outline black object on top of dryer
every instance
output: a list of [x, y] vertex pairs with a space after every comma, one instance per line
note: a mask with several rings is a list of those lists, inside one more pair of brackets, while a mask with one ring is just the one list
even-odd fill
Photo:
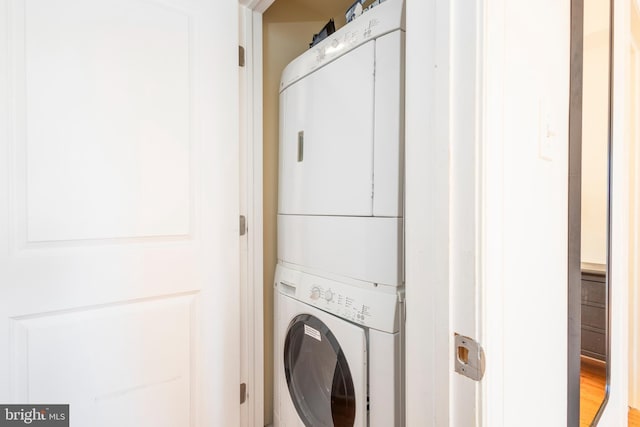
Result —
[[312, 41], [309, 46], [310, 48], [314, 46], [323, 40], [336, 31], [335, 26], [334, 20], [330, 19], [328, 23], [320, 30], [320, 32], [314, 35]]

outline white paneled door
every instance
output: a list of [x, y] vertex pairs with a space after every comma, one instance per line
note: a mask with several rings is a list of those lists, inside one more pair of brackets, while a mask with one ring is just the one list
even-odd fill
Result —
[[238, 162], [237, 45], [228, 40], [237, 37], [237, 4], [233, 1], [182, 0], [0, 0], [0, 403], [69, 403], [72, 427], [142, 427], [231, 426], [239, 424]]

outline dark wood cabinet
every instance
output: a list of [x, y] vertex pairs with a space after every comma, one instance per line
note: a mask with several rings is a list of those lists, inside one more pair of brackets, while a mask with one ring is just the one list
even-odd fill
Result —
[[606, 357], [606, 280], [605, 272], [586, 271], [582, 271], [581, 301], [581, 351], [583, 355], [604, 361]]

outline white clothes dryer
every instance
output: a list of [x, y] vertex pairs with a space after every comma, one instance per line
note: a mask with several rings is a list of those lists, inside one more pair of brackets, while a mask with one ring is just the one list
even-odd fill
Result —
[[278, 259], [285, 263], [387, 286], [400, 287], [403, 283], [403, 263], [404, 85], [405, 17], [404, 0], [386, 0], [343, 27], [292, 61], [283, 71], [280, 86], [278, 229]]
[[372, 290], [370, 284], [346, 283], [302, 272], [278, 265], [275, 278], [276, 306], [275, 343], [276, 348], [275, 369], [274, 423], [276, 427], [396, 427], [404, 425], [402, 351], [401, 319], [403, 315], [402, 293]]

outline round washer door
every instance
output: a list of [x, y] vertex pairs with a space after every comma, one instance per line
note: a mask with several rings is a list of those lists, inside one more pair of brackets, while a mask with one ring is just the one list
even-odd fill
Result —
[[284, 364], [286, 380], [290, 395], [300, 418], [307, 427], [353, 427], [356, 416], [356, 398], [353, 379], [345, 355], [333, 333], [320, 319], [308, 314], [303, 314], [295, 317], [291, 322], [287, 332], [284, 348]]

